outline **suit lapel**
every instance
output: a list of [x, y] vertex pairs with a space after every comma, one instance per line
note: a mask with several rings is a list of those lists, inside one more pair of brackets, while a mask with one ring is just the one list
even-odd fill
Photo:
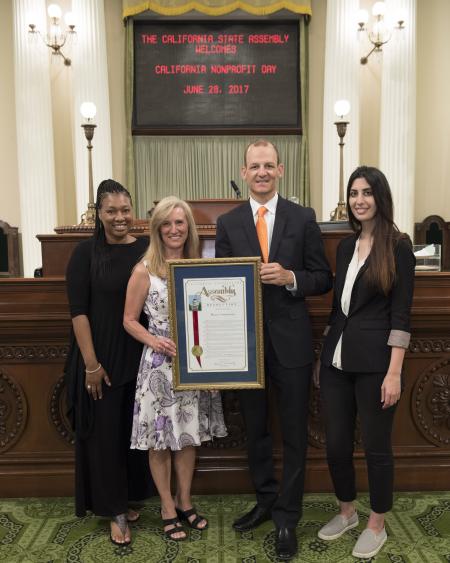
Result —
[[275, 261], [275, 257], [282, 239], [287, 220], [287, 208], [286, 201], [279, 194], [278, 199], [272, 236], [270, 247], [269, 256], [269, 262]]
[[356, 241], [356, 237], [350, 240], [343, 250], [342, 261], [343, 267], [339, 269], [336, 276], [335, 285], [335, 291], [340, 303], [348, 269], [350, 263], [354, 253]]
[[354, 284], [356, 284], [362, 275], [367, 269], [368, 268], [368, 264], [370, 257], [370, 255], [369, 255], [359, 270], [356, 276]]
[[242, 212], [242, 224], [248, 240], [249, 245], [251, 249], [253, 256], [261, 256], [261, 250], [255, 227], [255, 223], [250, 202], [248, 201], [247, 203], [241, 206]]
[[[355, 235], [354, 239], [350, 241], [347, 247], [343, 251], [342, 259], [344, 266], [340, 271], [339, 275], [336, 279], [336, 290], [339, 301], [340, 302], [349, 265], [353, 256], [357, 239], [357, 235]], [[359, 282], [362, 276], [369, 266], [370, 254], [356, 275], [353, 287], [348, 316], [351, 316], [360, 307], [362, 295], [361, 293], [362, 289], [360, 286]]]
[[349, 312], [349, 316], [353, 314], [357, 310], [364, 304], [368, 294], [367, 291], [368, 290], [367, 285], [360, 283], [360, 279], [363, 274], [368, 268], [368, 264], [370, 259], [370, 254], [365, 262], [358, 272], [354, 282], [352, 296], [350, 304]]

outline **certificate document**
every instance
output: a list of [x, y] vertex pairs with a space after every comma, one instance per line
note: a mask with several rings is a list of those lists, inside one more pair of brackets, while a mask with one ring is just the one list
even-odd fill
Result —
[[247, 328], [246, 277], [226, 277], [222, 278], [193, 279], [187, 278], [183, 279], [184, 290], [186, 338], [186, 349], [188, 353], [188, 362], [187, 369], [189, 373], [202, 371], [213, 372], [248, 371]]
[[172, 363], [174, 389], [264, 389], [264, 351], [262, 321], [262, 299], [259, 275], [260, 257], [243, 257], [242, 258], [196, 259], [168, 260], [168, 273], [169, 316], [171, 335], [176, 345], [177, 351]]

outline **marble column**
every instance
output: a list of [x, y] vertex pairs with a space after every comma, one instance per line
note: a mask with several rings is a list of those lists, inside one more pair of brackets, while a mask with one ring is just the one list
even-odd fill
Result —
[[350, 113], [345, 118], [349, 123], [344, 141], [344, 190], [349, 175], [358, 164], [359, 158], [359, 45], [357, 39], [357, 28], [356, 17], [359, 6], [358, 0], [333, 0], [327, 4], [325, 60], [323, 121], [323, 177], [322, 200], [322, 220], [330, 220], [330, 214], [336, 207], [339, 197], [339, 139], [334, 123], [337, 119], [334, 110], [334, 102], [340, 99], [347, 99], [351, 105]]
[[383, 48], [383, 60], [381, 92], [380, 146], [380, 168], [386, 174], [392, 190], [394, 202], [394, 218], [400, 230], [413, 235], [414, 218], [415, 166], [416, 123], [416, 0], [386, 0], [387, 13], [392, 14], [393, 20], [400, 9], [405, 14], [405, 30], [394, 30], [392, 38]]
[[13, 0], [14, 28], [15, 101], [16, 109], [17, 144], [22, 242], [24, 277], [32, 277], [35, 269], [42, 265], [40, 242], [36, 238], [36, 234], [47, 234], [52, 232], [57, 222], [53, 141], [49, 62], [49, 50], [36, 34], [31, 42], [27, 31], [31, 13], [38, 29], [45, 32], [46, 28], [46, 0]]
[[92, 154], [93, 170], [94, 198], [98, 184], [104, 179], [112, 177], [112, 160], [110, 114], [108, 78], [108, 65], [106, 49], [106, 37], [104, 7], [103, 1], [93, 0], [72, 0], [72, 9], [77, 19], [78, 40], [73, 56], [73, 101], [75, 162], [76, 180], [76, 197], [78, 218], [86, 210], [89, 198], [88, 159], [87, 143], [81, 126], [83, 119], [80, 113], [80, 107], [83, 102], [92, 102], [96, 105], [97, 113], [93, 121], [97, 126], [94, 133]]

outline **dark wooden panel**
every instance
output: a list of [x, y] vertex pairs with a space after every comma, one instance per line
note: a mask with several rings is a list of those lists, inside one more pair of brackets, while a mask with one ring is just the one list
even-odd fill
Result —
[[[0, 279], [0, 453], [0, 496], [69, 495], [73, 493], [73, 453], [70, 429], [64, 415], [64, 388], [61, 377], [66, 354], [70, 325], [64, 279]], [[417, 273], [413, 309], [413, 335], [405, 364], [405, 390], [397, 413], [393, 438], [396, 464], [396, 489], [401, 490], [438, 490], [447, 488], [450, 471], [450, 414], [448, 410], [448, 398], [450, 394], [450, 273]], [[231, 391], [223, 395], [230, 436], [198, 449], [198, 468], [194, 480], [194, 492], [209, 493], [251, 492], [252, 488], [247, 468], [245, 434], [237, 400]], [[320, 415], [320, 403], [317, 392], [313, 392], [310, 401], [309, 442], [306, 487], [308, 491], [330, 491], [331, 487], [325, 456], [323, 427]], [[316, 353], [320, 350], [322, 333], [331, 306], [331, 294], [307, 300], [312, 318]], [[359, 487], [367, 489], [365, 465], [357, 436], [356, 469]], [[276, 467], [280, 470], [280, 442], [276, 438]], [[272, 423], [277, 436], [277, 422], [275, 416]]]
[[437, 215], [432, 215], [427, 217], [420, 223], [415, 223], [414, 234], [414, 240], [415, 244], [430, 244], [435, 243], [441, 245], [441, 269], [444, 271], [450, 271], [450, 222], [446, 222], [443, 218]]
[[0, 276], [9, 277], [18, 277], [21, 273], [21, 267], [19, 247], [19, 236], [17, 227], [13, 227], [4, 221], [0, 220], [0, 271]]

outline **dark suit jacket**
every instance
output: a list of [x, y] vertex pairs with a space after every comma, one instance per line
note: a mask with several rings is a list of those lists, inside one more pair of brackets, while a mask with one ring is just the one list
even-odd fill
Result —
[[[304, 366], [312, 362], [314, 357], [310, 322], [305, 302], [305, 296], [318, 295], [328, 292], [332, 284], [332, 276], [324, 251], [320, 230], [315, 220], [314, 210], [290, 202], [279, 196], [277, 206], [268, 262], [278, 262], [286, 269], [293, 271], [296, 278], [298, 291], [294, 295], [283, 286], [279, 286], [263, 284], [263, 304], [265, 332], [270, 338], [280, 364], [289, 368]], [[216, 240], [216, 257], [237, 257], [260, 256], [261, 252], [250, 203], [247, 202], [218, 218]]]
[[328, 366], [332, 365], [333, 355], [341, 334], [343, 335], [341, 357], [343, 370], [354, 372], [382, 372], [388, 370], [392, 347], [387, 343], [393, 331], [401, 331], [396, 335], [409, 337], [410, 329], [410, 312], [413, 295], [415, 258], [408, 239], [400, 239], [397, 243], [395, 249], [396, 280], [390, 292], [387, 296], [369, 285], [364, 274], [368, 267], [370, 255], [358, 273], [353, 288], [348, 317], [342, 312], [341, 299], [348, 267], [353, 255], [358, 235], [354, 234], [342, 240], [338, 246], [336, 260], [336, 271], [332, 311], [330, 316], [328, 331], [324, 344], [321, 360], [324, 365]]

